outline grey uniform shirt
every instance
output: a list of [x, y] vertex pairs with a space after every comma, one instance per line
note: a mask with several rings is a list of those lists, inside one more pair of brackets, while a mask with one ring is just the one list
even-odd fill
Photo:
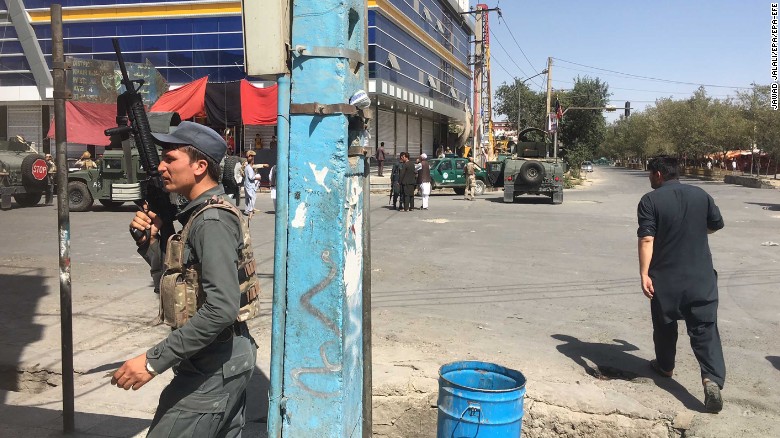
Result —
[[[243, 246], [239, 218], [227, 211], [213, 208], [196, 217], [192, 225], [185, 251], [187, 265], [200, 263], [203, 290], [206, 296], [204, 303], [193, 317], [182, 327], [173, 331], [162, 341], [147, 351], [147, 360], [154, 370], [160, 373], [197, 354], [215, 340], [220, 333], [235, 322], [239, 311], [241, 298], [237, 268], [240, 252]], [[186, 223], [190, 216], [214, 195], [219, 196], [224, 195], [224, 189], [219, 185], [202, 194], [187, 205], [179, 214], [177, 218], [182, 224]], [[149, 262], [155, 282], [159, 282], [159, 275], [155, 275], [155, 267], [159, 270], [162, 264], [159, 241], [144, 251], [139, 248], [139, 252]]]
[[717, 282], [708, 241], [708, 230], [718, 230], [724, 227], [724, 221], [712, 197], [699, 187], [683, 184], [676, 180], [665, 181], [659, 188], [642, 196], [637, 210], [638, 222], [637, 237], [654, 236], [653, 251], [649, 272], [656, 293], [653, 299], [659, 302], [666, 322], [684, 319], [687, 314], [701, 322], [715, 322], [718, 296]]

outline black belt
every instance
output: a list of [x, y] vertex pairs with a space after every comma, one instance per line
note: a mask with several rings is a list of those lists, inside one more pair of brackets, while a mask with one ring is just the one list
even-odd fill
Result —
[[223, 330], [217, 337], [217, 341], [224, 341], [229, 339], [233, 337], [241, 336], [246, 333], [248, 333], [248, 329], [245, 322], [239, 322], [237, 321], [232, 324]]

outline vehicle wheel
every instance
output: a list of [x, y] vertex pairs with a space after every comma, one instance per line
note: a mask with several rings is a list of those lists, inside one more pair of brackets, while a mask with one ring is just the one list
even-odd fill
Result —
[[72, 181], [68, 183], [68, 194], [69, 210], [79, 212], [87, 211], [93, 205], [93, 199], [91, 194], [85, 183], [78, 181]]
[[465, 193], [465, 188], [461, 187], [459, 188], [453, 188], [454, 191], [456, 195], [464, 195]]
[[240, 182], [236, 180], [236, 174], [240, 175], [241, 157], [237, 156], [226, 156], [224, 163], [222, 177], [222, 183], [228, 193], [233, 192]]
[[521, 166], [518, 177], [524, 184], [535, 186], [540, 184], [545, 176], [545, 172], [542, 164], [534, 161], [527, 161]]
[[18, 193], [13, 195], [15, 200], [20, 206], [25, 207], [31, 207], [37, 205], [40, 201], [42, 197], [43, 193]]
[[476, 180], [475, 189], [475, 195], [480, 196], [484, 194], [486, 189], [486, 184], [481, 180]]
[[22, 183], [28, 192], [32, 192], [41, 191], [45, 189], [48, 182], [47, 174], [48, 176], [47, 166], [44, 157], [38, 154], [31, 154], [24, 157], [22, 161], [21, 168]]
[[124, 204], [124, 202], [122, 201], [115, 201], [103, 199], [99, 199], [98, 202], [106, 208], [109, 209], [114, 209], [118, 208]]

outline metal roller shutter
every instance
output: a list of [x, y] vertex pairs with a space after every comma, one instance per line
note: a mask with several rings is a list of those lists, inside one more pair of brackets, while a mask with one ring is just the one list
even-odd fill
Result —
[[395, 151], [395, 123], [394, 112], [379, 110], [377, 122], [378, 126], [377, 141], [385, 143], [385, 151], [386, 157], [396, 157], [397, 155]]
[[420, 119], [419, 117], [409, 116], [408, 119], [408, 150], [410, 154], [414, 156], [418, 156], [421, 152], [421, 144]]
[[433, 130], [433, 120], [422, 119], [421, 123], [422, 137], [421, 136], [422, 144], [422, 152], [426, 153], [430, 157], [434, 157], [435, 152], [437, 152], [433, 150], [433, 143], [434, 139]]
[[7, 112], [7, 130], [9, 138], [20, 134], [28, 142], [35, 142], [35, 147], [40, 151], [42, 147], [42, 128], [41, 124], [42, 114], [41, 106], [9, 106]]
[[407, 113], [396, 113], [396, 153], [408, 151], [407, 126]]

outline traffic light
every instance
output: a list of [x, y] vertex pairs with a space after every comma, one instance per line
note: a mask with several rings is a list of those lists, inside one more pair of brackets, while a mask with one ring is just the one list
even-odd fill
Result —
[[624, 113], [626, 118], [628, 118], [629, 117], [631, 108], [630, 107], [630, 103], [631, 102], [627, 101], [625, 103], [625, 113]]

